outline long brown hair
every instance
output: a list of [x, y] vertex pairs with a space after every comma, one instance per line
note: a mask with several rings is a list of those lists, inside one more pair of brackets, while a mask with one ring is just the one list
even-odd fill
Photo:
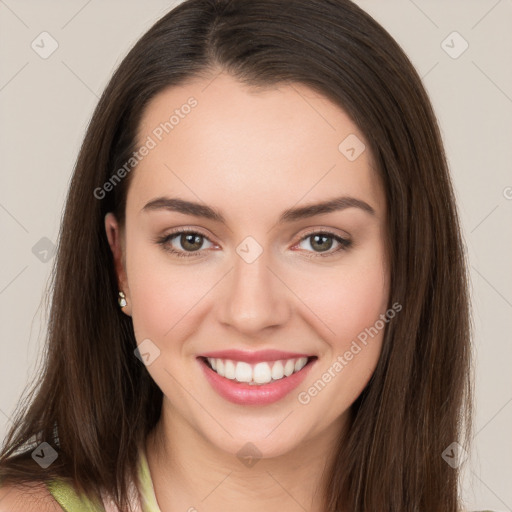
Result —
[[[437, 121], [421, 80], [401, 48], [377, 22], [349, 0], [186, 0], [161, 18], [135, 45], [116, 70], [96, 108], [81, 148], [68, 194], [52, 280], [52, 298], [44, 366], [27, 403], [20, 407], [0, 453], [0, 480], [19, 483], [64, 478], [91, 497], [98, 497], [101, 489], [111, 494], [122, 511], [128, 509], [127, 484], [136, 474], [138, 451], [161, 414], [162, 393], [134, 352], [136, 345], [132, 322], [117, 306], [117, 279], [103, 224], [105, 214], [112, 210], [123, 224], [126, 194], [132, 172], [101, 199], [96, 193], [133, 154], [140, 117], [149, 100], [165, 88], [223, 69], [248, 85], [264, 87], [286, 82], [305, 84], [336, 103], [349, 114], [367, 139], [387, 194], [391, 274], [390, 304], [397, 302], [404, 308], [387, 327], [380, 359], [370, 382], [352, 406], [352, 423], [346, 438], [339, 441], [335, 463], [325, 471], [325, 511], [408, 512], [459, 511], [458, 470], [444, 461], [441, 453], [455, 441], [467, 449], [472, 427], [472, 394], [470, 328], [466, 263], [454, 196]], [[45, 440], [58, 452], [58, 458], [45, 470], [31, 460], [31, 449]]]

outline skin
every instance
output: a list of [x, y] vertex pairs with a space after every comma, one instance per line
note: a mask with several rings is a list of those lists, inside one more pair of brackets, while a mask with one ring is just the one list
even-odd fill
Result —
[[[223, 72], [213, 80], [200, 79], [161, 92], [148, 104], [139, 127], [139, 143], [143, 143], [156, 127], [193, 95], [199, 104], [136, 166], [128, 192], [125, 229], [121, 229], [113, 214], [106, 215], [105, 227], [114, 257], [120, 288], [126, 294], [127, 306], [122, 310], [132, 318], [137, 343], [149, 338], [161, 353], [146, 369], [164, 393], [161, 419], [145, 446], [157, 500], [162, 510], [239, 511], [242, 503], [244, 511], [320, 511], [322, 474], [325, 464], [332, 460], [334, 444], [349, 423], [350, 407], [370, 379], [380, 356], [384, 328], [305, 406], [298, 401], [297, 394], [309, 388], [347, 350], [360, 332], [373, 325], [388, 308], [389, 272], [386, 249], [386, 199], [368, 148], [352, 163], [337, 148], [350, 133], [364, 141], [363, 135], [341, 108], [300, 83], [255, 91]], [[319, 356], [306, 381], [280, 401], [264, 406], [234, 405], [218, 395], [205, 378], [196, 357], [203, 352], [232, 348], [254, 351], [270, 348]], [[280, 225], [276, 221], [285, 209], [321, 202], [344, 194], [367, 202], [376, 211], [374, 216], [356, 206]], [[164, 195], [205, 203], [221, 211], [228, 224], [171, 211], [141, 211], [147, 202]], [[167, 244], [193, 256], [187, 259], [174, 256], [153, 240], [181, 227], [195, 229], [206, 236], [192, 246], [201, 248], [194, 252], [179, 235]], [[248, 235], [255, 239], [264, 252], [249, 264], [235, 250]], [[333, 237], [318, 246], [309, 232], [327, 230], [354, 242], [348, 249], [335, 252], [340, 245]], [[241, 463], [236, 453], [249, 441], [263, 454], [252, 468]]]

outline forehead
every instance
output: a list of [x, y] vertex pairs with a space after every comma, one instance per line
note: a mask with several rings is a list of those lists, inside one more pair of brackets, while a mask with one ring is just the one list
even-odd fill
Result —
[[143, 204], [155, 196], [183, 194], [190, 198], [210, 199], [219, 206], [229, 198], [229, 204], [250, 207], [280, 205], [285, 208], [300, 201], [309, 202], [342, 194], [358, 196], [372, 202], [378, 212], [383, 209], [384, 199], [377, 172], [373, 168], [371, 156], [364, 137], [357, 127], [340, 107], [303, 84], [280, 84], [264, 89], [250, 88], [229, 75], [223, 73], [213, 79], [197, 79], [181, 86], [171, 87], [157, 94], [146, 107], [139, 126], [137, 148], [145, 145], [151, 148], [136, 166], [128, 195], [128, 205], [142, 208]]

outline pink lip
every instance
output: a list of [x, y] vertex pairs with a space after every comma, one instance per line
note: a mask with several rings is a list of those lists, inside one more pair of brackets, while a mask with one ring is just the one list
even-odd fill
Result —
[[243, 351], [234, 349], [228, 350], [218, 351], [201, 354], [200, 357], [211, 358], [229, 359], [236, 361], [243, 361], [249, 363], [255, 363], [267, 361], [269, 362], [274, 361], [299, 358], [304, 357], [311, 357], [311, 354], [295, 353], [274, 350], [270, 349], [258, 351]]
[[233, 403], [241, 405], [267, 405], [276, 402], [284, 397], [301, 384], [308, 374], [317, 359], [317, 358], [311, 360], [298, 372], [271, 383], [260, 385], [252, 385], [231, 380], [221, 376], [211, 369], [202, 357], [198, 357], [197, 359], [207, 379], [213, 388], [225, 399]]

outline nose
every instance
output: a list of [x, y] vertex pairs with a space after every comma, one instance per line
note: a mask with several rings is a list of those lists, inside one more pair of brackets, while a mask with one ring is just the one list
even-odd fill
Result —
[[226, 277], [224, 285], [220, 291], [218, 315], [221, 323], [249, 336], [259, 335], [264, 330], [284, 325], [290, 316], [291, 306], [288, 299], [292, 294], [272, 267], [265, 250], [254, 262], [249, 263], [235, 253], [234, 267]]

